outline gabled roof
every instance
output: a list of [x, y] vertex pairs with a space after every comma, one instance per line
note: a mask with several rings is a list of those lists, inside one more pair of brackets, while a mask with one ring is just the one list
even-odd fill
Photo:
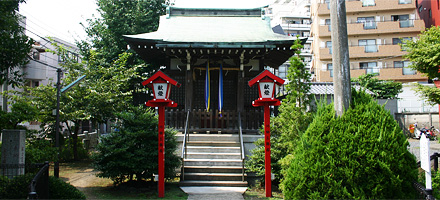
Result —
[[275, 84], [280, 85], [284, 84], [285, 81], [282, 79], [276, 76], [268, 70], [267, 69], [265, 70], [255, 77], [248, 82], [248, 85], [251, 87], [255, 84], [261, 80], [269, 78], [270, 79], [274, 80]]
[[[334, 94], [334, 90], [333, 83], [331, 82], [313, 82], [315, 83], [311, 83], [310, 88], [309, 94], [322, 95], [332, 95]], [[357, 91], [361, 90], [365, 90], [365, 92], [371, 95], [373, 95], [375, 94], [371, 91], [357, 84], [353, 83], [352, 82], [352, 87], [356, 89]]]

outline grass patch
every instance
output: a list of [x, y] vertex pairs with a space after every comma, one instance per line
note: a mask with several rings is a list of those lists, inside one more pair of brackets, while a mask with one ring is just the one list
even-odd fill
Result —
[[272, 196], [274, 197], [266, 197], [265, 189], [264, 188], [252, 187], [250, 188], [248, 188], [246, 192], [244, 194], [244, 199], [249, 200], [271, 200], [282, 200], [283, 198], [281, 191], [272, 189]]

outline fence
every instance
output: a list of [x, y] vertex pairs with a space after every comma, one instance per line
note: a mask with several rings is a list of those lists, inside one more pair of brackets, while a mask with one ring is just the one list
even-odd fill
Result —
[[[193, 110], [189, 113], [188, 132], [212, 132], [216, 131], [238, 133], [238, 112], [231, 110], [222, 111], [221, 113], [217, 110], [211, 112], [207, 112], [203, 110], [199, 109], [200, 110]], [[257, 109], [252, 111], [242, 112], [242, 122], [243, 132], [250, 133], [255, 133], [259, 131], [259, 129], [263, 123], [263, 111]], [[165, 113], [165, 124], [171, 127], [175, 128], [180, 131], [185, 131], [185, 126], [186, 112], [182, 109], [168, 109]]]
[[45, 163], [41, 165], [41, 169], [39, 171], [35, 176], [31, 182], [30, 185], [30, 190], [29, 194], [28, 199], [48, 199], [49, 197], [49, 162], [46, 161]]

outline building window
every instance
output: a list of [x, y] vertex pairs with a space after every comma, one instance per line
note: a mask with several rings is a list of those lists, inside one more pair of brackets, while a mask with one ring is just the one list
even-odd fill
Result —
[[329, 48], [329, 54], [332, 54], [332, 42], [330, 41], [326, 41], [326, 48]]
[[375, 0], [362, 0], [362, 6], [364, 7], [371, 6], [375, 6]]
[[375, 23], [374, 17], [358, 17], [357, 19], [357, 23], [363, 23], [364, 30], [365, 29], [374, 29], [378, 28], [376, 26], [376, 21]]
[[328, 64], [327, 65], [327, 69], [330, 73], [330, 77], [333, 77], [333, 68], [332, 63]]
[[402, 4], [411, 4], [412, 1], [410, 0], [399, 0], [399, 2], [397, 3]]
[[377, 67], [377, 63], [375, 62], [363, 62], [359, 63], [360, 65], [360, 69], [366, 69], [366, 73], [369, 74], [379, 74], [379, 68]]
[[279, 65], [278, 72], [278, 76], [283, 79], [287, 79], [287, 71], [289, 66], [288, 64], [284, 64], [280, 66]]
[[391, 17], [393, 22], [394, 21], [399, 21], [400, 27], [403, 28], [410, 27], [414, 27], [414, 22], [413, 20], [409, 20], [409, 15], [392, 15]]
[[330, 19], [325, 19], [325, 25], [328, 25], [328, 31], [331, 31], [331, 23]]
[[365, 51], [366, 53], [377, 52], [378, 50], [376, 43], [376, 40], [374, 39], [370, 39], [368, 40], [359, 40], [358, 42], [359, 46], [363, 46], [365, 47]]
[[413, 69], [409, 67], [411, 63], [409, 62], [411, 61], [394, 61], [394, 68], [403, 68], [402, 71], [403, 75], [412, 75], [416, 74], [416, 70]]

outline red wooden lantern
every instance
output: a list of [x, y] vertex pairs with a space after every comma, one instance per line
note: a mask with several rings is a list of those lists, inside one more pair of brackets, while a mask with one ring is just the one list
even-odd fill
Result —
[[261, 106], [263, 106], [267, 104], [276, 106], [280, 105], [280, 101], [279, 100], [274, 98], [275, 90], [275, 84], [280, 86], [286, 82], [282, 79], [276, 76], [269, 71], [265, 70], [257, 76], [248, 82], [249, 86], [251, 87], [257, 83], [260, 83], [258, 84], [259, 92], [259, 98], [254, 101], [252, 103], [254, 107]]
[[282, 85], [284, 82], [284, 80], [276, 76], [269, 71], [265, 70], [257, 76], [248, 82], [249, 86], [251, 87], [257, 83], [258, 83], [259, 93], [259, 98], [253, 101], [252, 104], [255, 107], [260, 106], [264, 106], [264, 124], [265, 146], [265, 183], [266, 197], [272, 197], [271, 186], [271, 168], [270, 131], [270, 106], [280, 106], [280, 101], [274, 97], [275, 91], [275, 85]]
[[171, 84], [172, 85], [179, 87], [181, 86], [178, 82], [171, 78], [161, 71], [157, 71], [153, 76], [142, 82], [142, 85], [147, 86], [153, 89], [153, 91], [154, 99], [147, 102], [145, 106], [153, 107], [157, 107], [160, 105], [164, 104], [165, 107], [175, 107], [178, 105], [173, 101], [169, 99], [169, 97], [171, 88]]
[[153, 107], [158, 107], [158, 113], [159, 117], [158, 122], [158, 176], [158, 196], [162, 199], [164, 196], [164, 172], [165, 150], [165, 139], [164, 126], [165, 116], [164, 118], [165, 107], [176, 107], [177, 103], [169, 99], [171, 84], [180, 88], [180, 84], [176, 81], [172, 79], [161, 71], [157, 71], [153, 76], [142, 82], [142, 85], [147, 86], [153, 89], [154, 99], [146, 102], [146, 106]]

